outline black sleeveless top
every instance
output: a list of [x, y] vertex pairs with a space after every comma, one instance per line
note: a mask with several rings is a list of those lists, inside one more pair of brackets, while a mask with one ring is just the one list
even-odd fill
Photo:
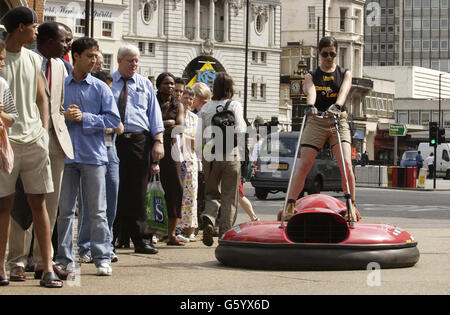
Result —
[[[326, 111], [328, 108], [330, 106], [336, 102], [339, 92], [341, 86], [347, 69], [341, 68], [340, 66], [336, 66], [336, 68], [334, 72], [327, 73], [322, 71], [319, 67], [313, 71], [310, 72], [316, 91], [316, 100], [315, 105], [319, 111]], [[343, 104], [339, 104], [340, 106], [345, 105]]]

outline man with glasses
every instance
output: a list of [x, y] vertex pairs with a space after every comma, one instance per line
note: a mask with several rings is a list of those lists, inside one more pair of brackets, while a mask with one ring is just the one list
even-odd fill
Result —
[[[351, 88], [352, 78], [350, 71], [339, 66], [335, 62], [337, 54], [338, 44], [334, 37], [329, 36], [320, 39], [318, 50], [321, 62], [319, 67], [305, 76], [305, 89], [307, 96], [307, 105], [304, 113], [307, 117], [306, 123], [301, 141], [300, 161], [294, 173], [290, 190], [288, 194], [288, 200], [285, 213], [285, 219], [289, 219], [294, 213], [295, 201], [303, 189], [307, 175], [311, 169], [318, 152], [326, 142], [329, 142], [340, 167], [343, 191], [351, 196], [353, 210], [351, 214], [355, 214], [355, 180], [352, 168], [351, 153], [351, 139], [350, 130], [347, 120], [347, 110], [345, 105], [346, 99]], [[337, 140], [336, 129], [332, 126], [336, 116], [339, 123], [339, 130], [349, 186], [349, 192], [346, 187], [343, 164], [341, 160], [340, 149]], [[351, 215], [350, 221], [356, 221], [356, 217]], [[319, 115], [327, 116], [325, 118], [316, 117]]]

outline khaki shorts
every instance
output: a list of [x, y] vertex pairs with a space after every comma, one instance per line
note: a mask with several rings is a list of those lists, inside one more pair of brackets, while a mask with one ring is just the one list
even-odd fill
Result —
[[[333, 118], [326, 118], [308, 117], [304, 129], [301, 141], [301, 146], [307, 146], [315, 148], [316, 150], [320, 150], [327, 141], [330, 145], [332, 147], [337, 144], [338, 138], [337, 140], [336, 129], [333, 124], [334, 120]], [[342, 112], [339, 122], [339, 132], [342, 142], [346, 142], [351, 144], [351, 138], [350, 129], [347, 120], [347, 112]]]
[[26, 144], [21, 144], [10, 142], [14, 152], [14, 166], [11, 174], [7, 174], [6, 172], [0, 170], [0, 198], [8, 196], [14, 193], [17, 179], [20, 176], [23, 183], [25, 193], [30, 194], [43, 194], [53, 192], [54, 187], [53, 186], [48, 147], [49, 141], [49, 137], [46, 132], [39, 140], [34, 143]]

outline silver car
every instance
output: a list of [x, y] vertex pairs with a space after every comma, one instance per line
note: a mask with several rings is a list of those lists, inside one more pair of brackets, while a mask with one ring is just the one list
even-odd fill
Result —
[[[267, 198], [268, 193], [286, 192], [294, 159], [299, 132], [280, 132], [278, 133], [270, 134], [262, 143], [257, 161], [257, 166], [254, 175], [251, 180], [251, 184], [255, 189], [255, 194], [257, 198], [263, 200]], [[330, 148], [319, 151], [317, 157], [311, 170], [307, 177], [303, 191], [299, 194], [299, 199], [306, 191], [308, 194], [319, 193], [322, 191], [342, 191], [341, 182], [340, 171], [336, 161], [332, 156]], [[298, 166], [300, 155], [299, 153], [296, 165]]]

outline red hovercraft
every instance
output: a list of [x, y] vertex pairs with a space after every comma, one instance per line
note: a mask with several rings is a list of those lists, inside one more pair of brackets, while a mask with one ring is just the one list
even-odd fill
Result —
[[[416, 241], [409, 233], [393, 225], [377, 223], [360, 223], [360, 214], [356, 213], [357, 222], [350, 222], [344, 217], [350, 209], [350, 196], [346, 195], [346, 203], [327, 195], [313, 194], [296, 201], [295, 213], [286, 223], [283, 219], [283, 211], [278, 214], [278, 221], [270, 222], [263, 222], [259, 221], [240, 224], [227, 231], [221, 238], [215, 252], [216, 258], [222, 263], [227, 266], [257, 269], [280, 270], [364, 270], [372, 266], [376, 266], [380, 268], [397, 268], [414, 266], [418, 261], [420, 256]], [[305, 117], [302, 126], [302, 133], [305, 122]], [[339, 135], [338, 142], [342, 149]], [[299, 148], [298, 143], [296, 157]]]

